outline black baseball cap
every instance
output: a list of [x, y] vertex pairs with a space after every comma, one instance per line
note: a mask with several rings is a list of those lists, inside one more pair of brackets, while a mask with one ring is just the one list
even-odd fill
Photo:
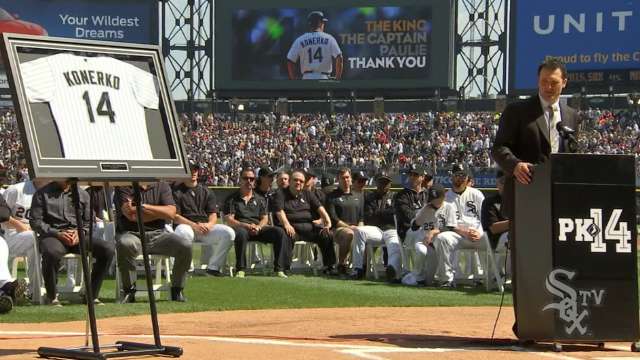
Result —
[[352, 176], [355, 181], [360, 180], [368, 180], [369, 178], [364, 171], [355, 171], [357, 172], [353, 172], [353, 176]]
[[257, 176], [260, 177], [272, 177], [275, 175], [275, 171], [272, 168], [268, 167], [261, 167], [258, 171]]
[[307, 19], [309, 23], [314, 24], [321, 21], [323, 22], [327, 22], [328, 20], [322, 11], [313, 11], [308, 14]]
[[189, 163], [189, 167], [191, 171], [195, 170], [199, 170], [201, 167], [199, 163], [192, 160], [190, 160]]
[[318, 175], [314, 172], [312, 168], [304, 168], [303, 171], [307, 179], [312, 178], [310, 177], [318, 178]]
[[385, 180], [390, 182], [393, 180], [387, 171], [382, 171], [376, 175], [376, 181]]
[[441, 198], [445, 196], [446, 189], [440, 184], [434, 184], [428, 191], [428, 200], [429, 202], [433, 200]]
[[458, 175], [462, 174], [463, 175], [469, 176], [471, 175], [470, 170], [465, 164], [461, 163], [454, 163], [451, 168], [450, 171], [450, 175], [455, 176], [453, 175]]
[[420, 176], [431, 176], [431, 174], [429, 170], [425, 167], [420, 165], [413, 164], [412, 163], [406, 171], [407, 174], [416, 174]]

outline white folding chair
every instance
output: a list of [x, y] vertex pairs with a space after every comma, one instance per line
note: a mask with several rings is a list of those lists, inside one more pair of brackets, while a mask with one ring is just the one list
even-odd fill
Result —
[[[171, 270], [170, 259], [168, 256], [158, 255], [149, 255], [151, 273], [153, 274], [153, 281], [152, 288], [157, 299], [159, 299], [162, 291], [167, 292], [171, 289]], [[136, 262], [136, 275], [145, 275], [144, 264], [144, 260], [143, 255], [138, 255], [135, 260]], [[116, 268], [116, 296], [118, 300], [121, 300], [123, 294], [122, 293], [121, 276], [119, 270]], [[136, 295], [146, 296], [147, 292], [146, 281], [136, 281]]]
[[319, 269], [322, 269], [322, 255], [319, 246], [314, 243], [301, 240], [297, 240], [294, 243], [292, 254], [293, 253], [291, 265], [291, 270], [306, 270], [311, 269], [314, 275], [317, 275]]
[[493, 250], [488, 239], [488, 236], [483, 237], [485, 242], [485, 248], [487, 249], [485, 262], [486, 266], [485, 277], [485, 282], [486, 290], [489, 291], [492, 289], [491, 274], [493, 274], [493, 280], [495, 280], [495, 284], [499, 291], [502, 292], [504, 291], [504, 283], [505, 281], [501, 273], [503, 270], [501, 262], [499, 264], [497, 260], [501, 257], [507, 257], [506, 247], [504, 247], [500, 250]]

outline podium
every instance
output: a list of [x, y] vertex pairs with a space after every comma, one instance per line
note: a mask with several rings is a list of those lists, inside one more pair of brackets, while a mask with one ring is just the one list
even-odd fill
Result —
[[633, 350], [637, 349], [637, 342], [640, 337], [638, 298], [635, 190], [635, 161], [632, 155], [552, 154], [548, 162], [534, 166], [532, 183], [528, 185], [515, 184], [515, 211], [513, 232], [515, 239], [515, 307], [519, 339], [554, 342], [601, 343], [608, 341], [631, 341]]

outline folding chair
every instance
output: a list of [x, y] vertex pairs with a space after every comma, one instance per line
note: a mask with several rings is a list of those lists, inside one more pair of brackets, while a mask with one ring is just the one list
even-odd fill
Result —
[[[168, 256], [158, 255], [149, 255], [150, 264], [151, 270], [154, 275], [153, 284], [153, 290], [157, 299], [160, 297], [161, 291], [169, 292], [171, 285], [171, 270], [170, 259]], [[116, 296], [118, 300], [121, 300], [123, 294], [122, 293], [121, 276], [119, 270], [116, 265]], [[136, 262], [136, 275], [144, 275], [144, 260], [142, 255], [138, 255], [135, 260]], [[139, 293], [145, 297], [147, 293], [146, 282], [136, 282], [142, 284], [140, 287], [136, 286], [136, 293]]]
[[483, 237], [485, 242], [486, 254], [485, 265], [486, 263], [485, 280], [486, 290], [489, 291], [492, 289], [491, 278], [491, 273], [493, 273], [493, 278], [495, 281], [496, 286], [500, 292], [504, 292], [504, 286], [505, 280], [501, 274], [502, 269], [502, 264], [497, 261], [499, 258], [498, 256], [503, 257], [501, 256], [507, 257], [506, 247], [502, 248], [505, 250], [493, 250], [490, 244], [487, 235], [487, 237]]
[[311, 269], [314, 275], [317, 275], [319, 269], [322, 269], [322, 255], [319, 246], [314, 243], [301, 240], [294, 241], [293, 254], [291, 265], [291, 270], [300, 270], [298, 269], [306, 270]]

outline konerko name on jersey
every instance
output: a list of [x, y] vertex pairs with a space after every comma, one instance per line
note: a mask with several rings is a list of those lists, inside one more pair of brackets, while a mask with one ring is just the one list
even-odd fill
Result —
[[128, 63], [109, 57], [87, 57], [66, 53], [60, 53], [20, 64], [27, 99], [31, 102], [45, 102], [49, 104], [61, 141], [64, 158], [83, 160], [152, 160], [153, 156], [146, 124], [145, 109], [159, 109], [159, 101], [156, 85], [155, 76]]

